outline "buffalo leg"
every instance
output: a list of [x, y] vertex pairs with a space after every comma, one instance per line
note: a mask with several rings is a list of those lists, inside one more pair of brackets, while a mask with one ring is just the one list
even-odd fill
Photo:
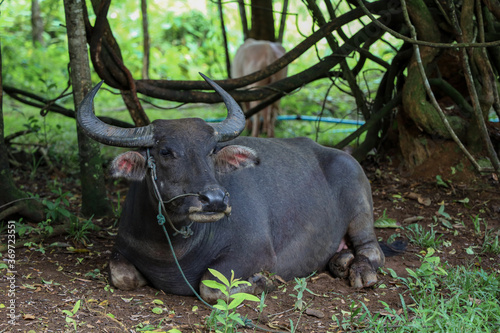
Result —
[[350, 281], [351, 286], [358, 288], [373, 286], [377, 281], [376, 269], [384, 265], [385, 257], [378, 243], [374, 232], [372, 215], [367, 213], [362, 213], [357, 216], [349, 225], [347, 232], [349, 238], [352, 245], [352, 251], [349, 249], [336, 253], [329, 262], [329, 269], [334, 276], [343, 278], [348, 276]]
[[116, 251], [113, 251], [109, 263], [109, 273], [110, 279], [112, 284], [119, 289], [124, 290], [133, 290], [140, 287], [147, 285], [147, 281], [146, 280], [133, 264], [130, 263], [123, 255]]

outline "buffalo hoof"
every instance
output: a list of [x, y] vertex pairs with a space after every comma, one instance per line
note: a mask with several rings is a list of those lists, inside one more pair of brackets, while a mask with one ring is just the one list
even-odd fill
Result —
[[329, 269], [333, 276], [340, 278], [347, 278], [349, 273], [349, 269], [354, 259], [354, 255], [351, 250], [346, 249], [336, 253], [330, 260], [329, 263]]
[[355, 255], [349, 250], [345, 250], [336, 253], [329, 262], [329, 270], [334, 277], [343, 278], [348, 278], [352, 287], [360, 288], [373, 286], [377, 281], [377, 274], [370, 261], [369, 258], [363, 255]]
[[124, 256], [117, 252], [113, 252], [111, 256], [109, 263], [109, 274], [112, 285], [119, 289], [124, 290], [133, 290], [143, 286], [148, 285], [146, 280], [133, 264], [130, 263]]
[[258, 295], [265, 291], [267, 293], [273, 291], [277, 288], [276, 287], [271, 279], [260, 273], [257, 273], [247, 280], [256, 288], [253, 290], [253, 294]]
[[349, 272], [349, 279], [351, 286], [357, 288], [370, 287], [374, 285], [377, 281], [377, 276], [376, 272], [373, 268], [368, 258], [362, 255], [359, 255], [355, 257], [354, 261], [351, 266]]

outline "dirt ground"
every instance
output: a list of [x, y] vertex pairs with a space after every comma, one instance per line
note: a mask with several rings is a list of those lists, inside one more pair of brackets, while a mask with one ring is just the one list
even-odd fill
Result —
[[[44, 254], [32, 247], [21, 247], [15, 251], [15, 276], [5, 277], [6, 269], [1, 271], [0, 292], [0, 332], [69, 332], [74, 331], [83, 332], [113, 332], [166, 331], [176, 328], [182, 332], [205, 332], [205, 317], [211, 313], [196, 297], [184, 297], [169, 295], [148, 286], [134, 291], [122, 291], [109, 286], [106, 271], [107, 261], [116, 233], [112, 218], [94, 221], [103, 229], [90, 235], [88, 247], [78, 249], [63, 235], [47, 239], [43, 242]], [[414, 172], [411, 178], [387, 159], [381, 162], [369, 161], [364, 167], [372, 183], [375, 219], [386, 216], [396, 220], [403, 227], [415, 222], [427, 228], [433, 223], [441, 204], [450, 216], [451, 230], [438, 219], [434, 227], [446, 242], [438, 251], [441, 260], [451, 265], [478, 265], [489, 272], [494, 271], [500, 272], [500, 256], [481, 254], [483, 232], [476, 235], [471, 217], [479, 214], [490, 228], [498, 229], [500, 225], [500, 197], [499, 182], [495, 175], [474, 176], [465, 166], [443, 169], [428, 166]], [[384, 301], [393, 309], [401, 309], [400, 295], [404, 296], [406, 304], [412, 303], [407, 289], [388, 275], [379, 274], [380, 282], [375, 288], [357, 290], [348, 286], [347, 281], [333, 278], [324, 272], [307, 279], [307, 287], [311, 292], [305, 291], [303, 298], [308, 310], [301, 313], [294, 308], [297, 292], [294, 288], [297, 284], [293, 281], [283, 284], [275, 291], [267, 295], [263, 312], [259, 312], [255, 304], [244, 305], [236, 310], [260, 326], [285, 332], [290, 330], [290, 318], [300, 332], [336, 332], [341, 331], [332, 317], [340, 318], [352, 311], [351, 305], [362, 301], [372, 313], [384, 313], [384, 306], [378, 301]], [[405, 254], [387, 258], [385, 267], [394, 269], [399, 276], [407, 277], [406, 268], [414, 269], [420, 266], [418, 255], [422, 249], [410, 243]], [[72, 203], [75, 214], [78, 210], [78, 187], [72, 182], [65, 183], [55, 173], [25, 184], [26, 189], [43, 197], [53, 195], [44, 185], [55, 179], [76, 196]], [[382, 241], [394, 234], [405, 234], [401, 228], [382, 228], [375, 230]], [[124, 183], [110, 183], [110, 192], [124, 191]], [[12, 322], [9, 317], [12, 299], [15, 300], [15, 318]], [[15, 297], [9, 297], [10, 284], [15, 278]], [[28, 176], [21, 171], [16, 171], [17, 183]], [[439, 185], [435, 177], [438, 173], [448, 186]], [[4, 228], [0, 241], [5, 245], [7, 238]], [[239, 332], [253, 332], [253, 329], [240, 328]], [[74, 311], [75, 304], [80, 300], [80, 307]], [[26, 242], [23, 238], [16, 242]]]

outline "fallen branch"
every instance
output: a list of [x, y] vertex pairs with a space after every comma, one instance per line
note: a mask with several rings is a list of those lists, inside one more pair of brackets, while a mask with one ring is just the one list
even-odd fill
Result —
[[5, 219], [9, 216], [13, 215], [19, 212], [23, 209], [23, 204], [18, 204], [16, 205], [15, 205], [6, 209], [5, 210], [0, 212], [0, 220], [4, 220]]

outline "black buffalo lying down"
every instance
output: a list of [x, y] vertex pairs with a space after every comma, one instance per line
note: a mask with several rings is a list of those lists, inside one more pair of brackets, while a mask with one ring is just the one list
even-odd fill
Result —
[[[260, 293], [268, 281], [260, 272], [265, 271], [277, 274], [287, 280], [329, 268], [336, 275], [349, 276], [352, 285], [359, 288], [373, 285], [377, 279], [375, 270], [384, 264], [385, 259], [374, 233], [371, 191], [369, 182], [359, 164], [349, 155], [339, 150], [323, 147], [306, 138], [286, 139], [270, 139], [238, 137], [245, 125], [244, 114], [232, 97], [210, 79], [205, 78], [222, 97], [228, 110], [228, 117], [221, 123], [209, 124], [200, 119], [158, 120], [147, 126], [133, 129], [113, 127], [102, 122], [94, 115], [92, 105], [100, 83], [83, 100], [78, 113], [78, 122], [90, 137], [107, 145], [139, 148], [119, 155], [112, 163], [112, 175], [132, 180], [121, 217], [118, 235], [109, 264], [111, 281], [117, 288], [129, 290], [148, 284], [171, 294], [193, 295], [179, 272], [162, 228], [157, 222], [159, 207], [156, 188], [164, 203], [163, 213], [173, 224], [165, 223], [178, 260], [188, 280], [205, 300], [212, 302], [223, 295], [203, 285], [200, 281], [215, 278], [206, 270], [211, 267], [229, 277], [233, 269], [236, 277], [251, 280], [252, 286], [241, 287], [233, 292]], [[155, 176], [148, 167], [148, 154], [155, 160]], [[174, 232], [188, 225], [192, 235], [181, 235]], [[348, 241], [350, 249], [338, 252], [344, 248], [344, 238]]]

